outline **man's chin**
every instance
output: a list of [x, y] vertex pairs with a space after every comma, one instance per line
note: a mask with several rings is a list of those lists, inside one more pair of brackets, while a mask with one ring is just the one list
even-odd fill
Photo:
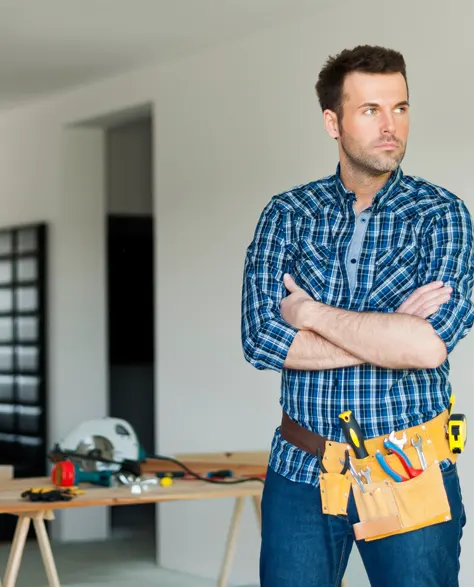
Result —
[[398, 150], [395, 152], [387, 152], [383, 154], [379, 153], [375, 154], [369, 152], [353, 153], [346, 147], [344, 150], [349, 163], [356, 169], [358, 169], [375, 177], [387, 174], [396, 170], [399, 166], [404, 156], [404, 152], [402, 153]]
[[377, 170], [378, 173], [382, 175], [388, 173], [395, 171], [399, 166], [400, 163], [395, 161], [390, 164], [388, 164], [384, 166], [380, 166]]
[[374, 171], [375, 171], [381, 174], [392, 172], [396, 170], [399, 166], [403, 158], [398, 157], [388, 157], [378, 160], [374, 166]]

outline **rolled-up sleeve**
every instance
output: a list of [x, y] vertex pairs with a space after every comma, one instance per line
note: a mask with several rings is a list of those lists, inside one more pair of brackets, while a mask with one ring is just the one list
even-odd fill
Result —
[[288, 269], [286, 246], [290, 220], [287, 213], [280, 209], [274, 198], [263, 211], [258, 222], [253, 239], [246, 252], [243, 279], [241, 309], [241, 333], [244, 356], [249, 363], [260, 370], [268, 369], [278, 372], [282, 370], [290, 347], [298, 330], [287, 324], [282, 318], [280, 312], [280, 301], [287, 293], [283, 281], [283, 275]]
[[474, 275], [474, 244], [472, 219], [464, 203], [460, 200], [454, 200], [445, 211], [431, 226], [425, 238], [421, 250], [423, 271], [421, 277], [423, 283], [440, 280], [453, 288], [450, 301], [441, 305], [440, 309], [426, 319], [445, 343], [449, 354], [458, 342], [466, 336], [472, 327], [474, 320], [474, 309], [472, 298]]

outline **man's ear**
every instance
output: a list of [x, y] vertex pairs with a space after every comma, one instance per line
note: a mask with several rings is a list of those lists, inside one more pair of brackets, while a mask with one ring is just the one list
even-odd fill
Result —
[[326, 131], [330, 137], [336, 140], [339, 138], [339, 128], [337, 116], [335, 112], [330, 110], [325, 110], [323, 113], [324, 124]]

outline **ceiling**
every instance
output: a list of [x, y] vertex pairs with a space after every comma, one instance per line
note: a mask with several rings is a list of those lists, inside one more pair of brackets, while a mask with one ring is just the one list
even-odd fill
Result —
[[176, 57], [252, 33], [294, 19], [303, 18], [324, 0], [66, 0], [0, 0], [0, 106], [9, 106], [45, 95]]

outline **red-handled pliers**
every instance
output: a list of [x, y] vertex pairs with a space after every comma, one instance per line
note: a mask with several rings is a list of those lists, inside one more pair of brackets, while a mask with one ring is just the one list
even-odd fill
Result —
[[395, 454], [398, 458], [403, 466], [409, 477], [409, 478], [413, 478], [421, 474], [423, 471], [422, 469], [418, 469], [413, 467], [409, 459], [403, 450], [387, 438], [384, 441], [385, 448], [389, 450]]

